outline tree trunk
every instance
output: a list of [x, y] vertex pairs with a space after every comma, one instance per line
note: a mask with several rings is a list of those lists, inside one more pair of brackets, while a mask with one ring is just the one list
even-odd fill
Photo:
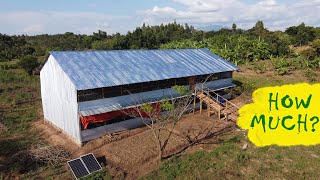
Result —
[[162, 162], [163, 154], [162, 150], [160, 149], [159, 148], [158, 156], [158, 160], [159, 164]]

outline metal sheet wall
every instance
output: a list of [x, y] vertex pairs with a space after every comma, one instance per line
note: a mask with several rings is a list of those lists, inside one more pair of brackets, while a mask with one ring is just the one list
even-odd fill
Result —
[[79, 143], [81, 143], [81, 139], [80, 132], [78, 112], [77, 96], [77, 92], [73, 84], [68, 77], [63, 71], [59, 65], [55, 60], [51, 54], [43, 68], [40, 73], [41, 89], [42, 102], [44, 118], [52, 123], [64, 131], [73, 138]]

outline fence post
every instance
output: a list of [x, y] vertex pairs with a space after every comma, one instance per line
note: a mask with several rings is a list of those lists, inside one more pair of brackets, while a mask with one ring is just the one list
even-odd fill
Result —
[[196, 102], [196, 94], [197, 94], [195, 90], [194, 93], [194, 101], [193, 106], [194, 104], [193, 113], [194, 114], [195, 114]]
[[216, 101], [218, 105], [218, 115], [220, 121], [220, 106], [219, 97], [217, 93], [216, 96]]
[[[200, 99], [200, 114], [202, 114], [202, 97], [198, 98]], [[203, 90], [201, 92], [203, 95]]]

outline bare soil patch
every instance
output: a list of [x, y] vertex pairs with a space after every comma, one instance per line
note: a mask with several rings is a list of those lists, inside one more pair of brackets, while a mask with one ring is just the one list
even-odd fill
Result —
[[[152, 131], [146, 127], [144, 127], [121, 133], [102, 137], [87, 143], [81, 148], [64, 134], [50, 125], [41, 121], [37, 121], [34, 125], [39, 132], [39, 134], [44, 140], [53, 145], [60, 145], [69, 151], [72, 157], [75, 158], [88, 153], [94, 153], [97, 158], [101, 157], [106, 159], [108, 165], [104, 168], [121, 171], [122, 176], [124, 173], [127, 179], [132, 179], [140, 177], [148, 173], [158, 166], [157, 156], [158, 154], [157, 145], [152, 134]], [[211, 135], [230, 125], [234, 124], [223, 120], [219, 120], [213, 116], [208, 118], [205, 111], [202, 115], [196, 112], [196, 114], [186, 114], [177, 125], [164, 154], [168, 156], [177, 153], [182, 153], [190, 144], [190, 139], [195, 140], [204, 138], [209, 135]], [[68, 173], [66, 165], [64, 168], [66, 173]]]

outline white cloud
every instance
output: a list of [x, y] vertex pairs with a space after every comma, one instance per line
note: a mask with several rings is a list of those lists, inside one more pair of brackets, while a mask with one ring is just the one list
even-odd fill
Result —
[[[108, 34], [117, 32], [124, 33], [140, 25], [144, 22], [150, 25], [155, 25], [172, 22], [175, 20], [179, 23], [186, 23], [191, 24], [197, 27], [216, 24], [230, 27], [234, 21], [239, 28], [249, 28], [253, 27], [257, 20], [263, 20], [267, 28], [273, 30], [284, 30], [284, 28], [304, 22], [308, 25], [320, 26], [320, 0], [284, 0], [280, 1], [276, 0], [258, 0], [252, 3], [242, 0], [172, 0], [172, 6], [156, 6], [140, 11], [135, 14], [115, 15], [103, 13], [89, 12], [49, 11], [16, 11], [0, 12], [0, 33], [15, 34], [37, 34], [46, 33], [50, 34], [70, 32], [85, 34], [90, 34], [100, 29], [106, 31]], [[96, 9], [96, 4], [91, 3], [86, 6]]]
[[183, 10], [178, 10], [172, 7], [159, 7], [155, 6], [154, 8], [145, 10], [144, 13], [145, 18], [142, 21], [148, 24], [158, 24], [164, 22], [171, 22], [175, 20], [180, 23], [188, 23], [197, 26], [202, 26], [214, 24], [229, 26], [234, 22], [237, 23], [238, 27], [245, 28], [249, 28], [253, 27], [256, 21], [261, 20], [265, 22], [266, 27], [272, 30], [284, 30], [286, 27], [299, 24], [299, 23], [304, 22], [309, 25], [320, 26], [320, 20], [318, 17], [320, 16], [320, 0], [312, 0], [306, 1], [300, 0], [288, 1], [264, 0], [260, 0], [254, 3], [249, 3], [239, 0], [172, 0], [176, 3], [180, 4], [184, 7]]
[[109, 33], [115, 33], [122, 30], [124, 32], [128, 29], [118, 29], [120, 20], [126, 20], [130, 18], [126, 16], [117, 16], [105, 14], [89, 12], [70, 12], [48, 11], [26, 11], [24, 12], [18, 12], [0, 13], [0, 24], [4, 24], [6, 27], [7, 34], [31, 34], [29, 35], [45, 33], [51, 34], [58, 33], [72, 32], [84, 34], [92, 34], [100, 29], [106, 31]]

